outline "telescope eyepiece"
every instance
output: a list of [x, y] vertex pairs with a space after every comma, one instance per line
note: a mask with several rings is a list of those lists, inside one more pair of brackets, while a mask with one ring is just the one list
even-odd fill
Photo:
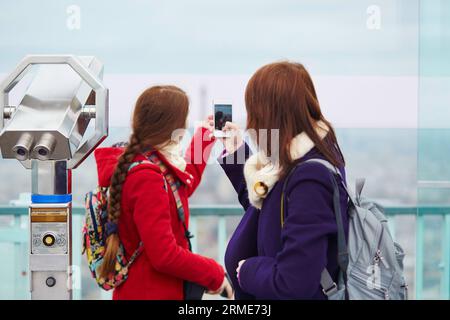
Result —
[[30, 151], [32, 147], [33, 141], [33, 137], [31, 134], [27, 133], [23, 133], [16, 144], [12, 149], [15, 155], [16, 159], [20, 161], [24, 161], [29, 159]]
[[24, 156], [25, 156], [27, 152], [23, 147], [19, 147], [16, 152], [17, 152], [18, 155], [23, 157]]
[[38, 153], [39, 155], [44, 157], [47, 156], [48, 156], [48, 150], [44, 148], [40, 148], [38, 151]]
[[56, 144], [56, 140], [55, 138], [52, 134], [48, 133], [44, 133], [41, 137], [36, 145], [33, 150], [33, 153], [36, 158], [40, 160], [48, 160], [54, 150]]

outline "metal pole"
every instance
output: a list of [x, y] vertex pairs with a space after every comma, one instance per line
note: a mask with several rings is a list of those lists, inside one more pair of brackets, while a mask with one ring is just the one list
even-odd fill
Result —
[[32, 299], [72, 299], [72, 288], [70, 268], [72, 264], [71, 218], [71, 201], [69, 172], [66, 161], [48, 161], [32, 160], [32, 203], [30, 207], [30, 239], [31, 243], [30, 258], [30, 287]]

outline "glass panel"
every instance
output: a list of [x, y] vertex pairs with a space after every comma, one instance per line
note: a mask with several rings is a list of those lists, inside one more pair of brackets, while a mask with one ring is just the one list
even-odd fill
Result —
[[[449, 164], [450, 154], [448, 146], [450, 142], [450, 62], [448, 58], [450, 53], [450, 2], [438, 0], [420, 1], [420, 31], [419, 35], [420, 43], [419, 69], [420, 73], [419, 82], [418, 151], [418, 164], [417, 175], [419, 188], [418, 189], [418, 220], [423, 221], [422, 229], [417, 229], [422, 239], [423, 253], [419, 254], [423, 264], [423, 272], [418, 272], [416, 279], [420, 281], [423, 286], [420, 297], [428, 299], [449, 299], [449, 291], [450, 264], [449, 231], [450, 168]], [[432, 214], [433, 209], [441, 208], [441, 212]]]

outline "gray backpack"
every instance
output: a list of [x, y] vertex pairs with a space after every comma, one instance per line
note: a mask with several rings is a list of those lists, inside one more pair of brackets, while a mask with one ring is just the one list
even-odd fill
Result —
[[[400, 245], [394, 242], [389, 230], [383, 208], [379, 205], [362, 197], [361, 193], [364, 185], [364, 178], [356, 181], [355, 197], [353, 198], [347, 188], [339, 170], [326, 160], [318, 159], [310, 159], [297, 165], [309, 162], [315, 162], [323, 165], [330, 171], [330, 178], [334, 191], [333, 197], [334, 209], [338, 230], [337, 236], [338, 246], [338, 262], [340, 269], [338, 283], [336, 284], [326, 268], [322, 271], [320, 282], [324, 293], [330, 300], [378, 300], [382, 299], [407, 300], [407, 286], [403, 274], [403, 266], [404, 252]], [[349, 231], [347, 244], [341, 214], [339, 188], [340, 182], [346, 191], [349, 198]], [[286, 206], [284, 202], [284, 192], [291, 174], [289, 174], [284, 183], [282, 195], [282, 211]]]

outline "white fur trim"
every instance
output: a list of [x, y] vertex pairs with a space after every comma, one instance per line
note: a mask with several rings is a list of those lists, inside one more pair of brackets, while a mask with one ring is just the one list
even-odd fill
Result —
[[[261, 210], [263, 201], [278, 180], [279, 178], [279, 168], [278, 164], [274, 164], [265, 156], [263, 152], [258, 152], [250, 157], [246, 162], [244, 168], [244, 176], [246, 181], [249, 199], [250, 203], [257, 208]], [[291, 159], [295, 160], [301, 158], [315, 146], [313, 142], [304, 131], [292, 139], [290, 146]], [[317, 123], [316, 131], [323, 140], [328, 132], [328, 127], [321, 121]], [[258, 195], [254, 189], [256, 183], [260, 182], [266, 185], [268, 189], [264, 195]]]
[[[298, 159], [302, 157], [311, 150], [315, 146], [314, 143], [308, 136], [304, 131], [293, 138], [290, 144], [290, 148], [291, 158], [294, 160]], [[322, 121], [318, 121], [316, 128], [316, 131], [322, 140], [328, 133], [328, 129], [326, 125]]]
[[[244, 168], [244, 174], [247, 186], [249, 199], [251, 204], [256, 207], [260, 209], [262, 205], [263, 200], [273, 185], [277, 182], [279, 170], [278, 166], [274, 165], [261, 153], [256, 153], [250, 157], [246, 162]], [[263, 182], [268, 188], [268, 192], [263, 196], [258, 195], [255, 191], [254, 187], [257, 182]]]
[[171, 164], [177, 168], [182, 171], [184, 171], [187, 165], [186, 161], [182, 155], [181, 154], [181, 148], [179, 144], [180, 143], [175, 143], [171, 142], [171, 143], [164, 144], [156, 147], [157, 150], [162, 153]]

